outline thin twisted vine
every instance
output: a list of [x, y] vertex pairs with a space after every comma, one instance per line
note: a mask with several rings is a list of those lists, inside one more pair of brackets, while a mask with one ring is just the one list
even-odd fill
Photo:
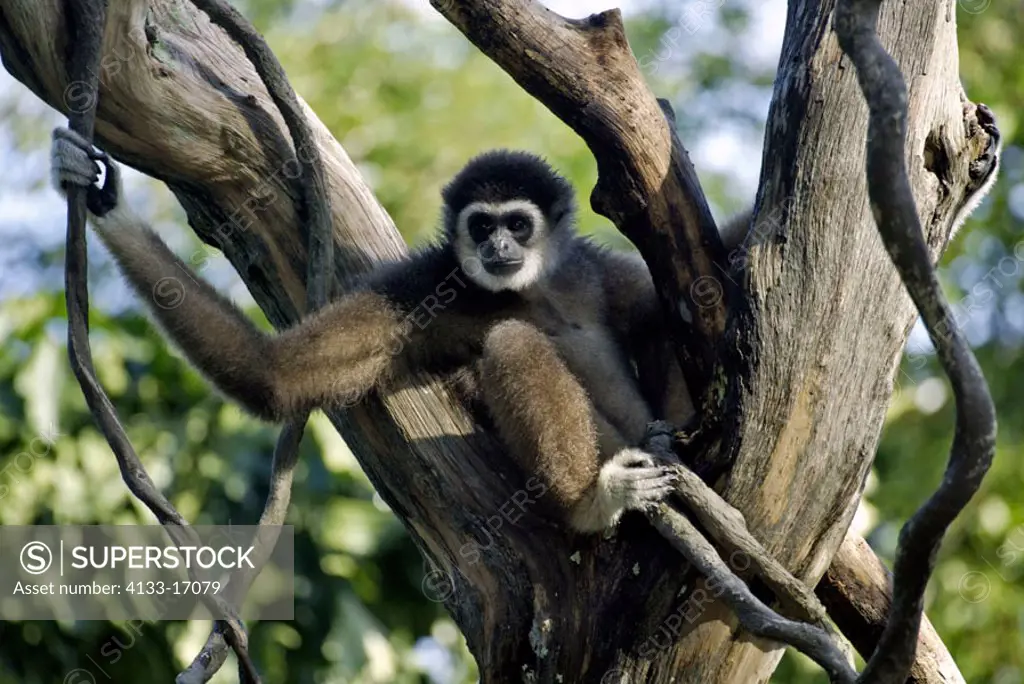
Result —
[[[115, 455], [123, 479], [130, 491], [150, 509], [177, 545], [200, 545], [198, 534], [155, 486], [130, 442], [113, 405], [96, 377], [89, 340], [88, 316], [89, 302], [87, 273], [88, 257], [85, 237], [86, 227], [86, 189], [71, 185], [67, 190], [68, 215], [66, 240], [65, 285], [68, 320], [68, 349], [70, 364], [82, 390], [91, 413]], [[100, 65], [107, 6], [105, 0], [75, 0], [68, 5], [69, 22], [74, 38], [68, 64], [69, 81], [84, 97], [85, 106], [69, 112], [69, 127], [91, 141], [93, 137], [99, 86]], [[248, 651], [248, 639], [243, 625], [230, 605], [219, 596], [203, 594], [202, 599], [214, 614], [229, 615], [223, 622], [223, 639], [237, 654], [242, 683], [260, 681]]]
[[[241, 46], [260, 77], [288, 127], [300, 171], [298, 196], [301, 200], [299, 216], [308, 228], [306, 297], [308, 314], [329, 303], [334, 273], [334, 250], [330, 203], [320, 151], [297, 98], [280, 63], [263, 38], [248, 20], [230, 5], [220, 0], [194, 0], [194, 4]], [[269, 491], [259, 525], [279, 529], [286, 518], [299, 446], [308, 419], [308, 414], [285, 425], [275, 446]], [[227, 625], [218, 620], [205, 645], [186, 670], [176, 677], [176, 684], [196, 684], [208, 682], [224, 663], [229, 648], [225, 637]], [[238, 606], [272, 552], [277, 536], [261, 537], [254, 558], [254, 569], [234, 576], [226, 590]]]
[[[130, 491], [152, 511], [177, 544], [199, 545], [199, 538], [174, 506], [157, 490], [130, 443], [113, 406], [95, 376], [88, 336], [87, 250], [85, 240], [86, 212], [84, 188], [68, 188], [68, 219], [65, 279], [69, 326], [68, 331], [69, 358], [90, 410], [117, 458], [123, 478]], [[281, 66], [257, 32], [231, 7], [217, 1], [196, 3], [242, 45], [289, 126], [301, 170], [302, 214], [309, 222], [307, 306], [311, 312], [329, 302], [333, 263], [333, 245], [329, 203], [319, 151]], [[69, 65], [69, 79], [85, 93], [88, 106], [69, 115], [69, 127], [89, 139], [93, 138], [106, 7], [105, 0], [78, 0], [70, 5], [70, 24], [76, 35]], [[240, 682], [256, 684], [261, 680], [248, 652], [248, 639], [241, 620], [223, 597], [203, 596], [215, 613], [230, 616], [218, 621], [206, 645], [187, 670], [176, 679], [181, 684], [208, 681], [225, 660], [229, 648], [237, 654]], [[270, 489], [259, 524], [280, 527], [286, 516], [299, 445], [306, 419], [285, 425], [275, 449]], [[229, 595], [239, 604], [274, 547], [275, 538], [262, 537], [255, 556], [256, 571], [238, 576], [228, 586]]]
[[859, 84], [870, 109], [866, 173], [872, 211], [885, 245], [924, 322], [954, 392], [957, 416], [955, 433], [947, 468], [939, 488], [906, 523], [900, 534], [894, 569], [894, 596], [889, 618], [875, 651], [858, 681], [876, 684], [903, 684], [912, 666], [923, 609], [924, 590], [935, 565], [936, 555], [947, 528], [975, 493], [991, 463], [995, 448], [996, 418], [988, 387], [974, 356], [963, 337], [943, 295], [926, 248], [906, 168], [904, 153], [907, 123], [907, 89], [902, 74], [875, 34], [881, 0], [839, 0], [833, 22], [841, 47], [856, 66]]

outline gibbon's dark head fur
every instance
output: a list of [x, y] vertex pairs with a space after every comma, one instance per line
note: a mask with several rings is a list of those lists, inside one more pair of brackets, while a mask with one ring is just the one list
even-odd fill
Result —
[[556, 266], [564, 247], [564, 240], [572, 238], [575, 213], [574, 189], [540, 157], [526, 152], [495, 150], [474, 157], [443, 189], [445, 236], [467, 275], [480, 286], [490, 291], [523, 290], [541, 280]]
[[474, 201], [491, 202], [502, 202], [518, 199], [532, 201], [547, 216], [557, 222], [566, 211], [574, 212], [574, 190], [570, 183], [555, 171], [539, 156], [524, 151], [494, 150], [475, 156], [442, 190], [442, 198], [446, 207], [455, 213]]

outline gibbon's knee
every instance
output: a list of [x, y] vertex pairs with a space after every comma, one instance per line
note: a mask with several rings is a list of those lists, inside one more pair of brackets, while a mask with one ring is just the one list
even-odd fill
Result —
[[507, 321], [495, 326], [486, 336], [483, 354], [479, 363], [479, 380], [482, 397], [504, 443], [528, 476], [539, 476], [549, 489], [544, 498], [565, 514], [571, 511], [596, 479], [599, 467], [596, 430], [587, 393], [562, 361], [553, 345], [541, 331], [523, 322]]
[[535, 351], [541, 354], [548, 352], [555, 353], [547, 337], [536, 327], [519, 320], [505, 320], [494, 325], [485, 336], [483, 351], [483, 356], [485, 360], [489, 359], [493, 362], [501, 363], [506, 360], [519, 359], [531, 355]]

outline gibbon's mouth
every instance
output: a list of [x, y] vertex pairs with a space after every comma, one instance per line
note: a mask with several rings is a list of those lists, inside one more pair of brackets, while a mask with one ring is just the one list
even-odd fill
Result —
[[484, 261], [483, 265], [486, 271], [494, 275], [511, 275], [520, 269], [524, 262], [523, 258], [514, 260], [504, 260]]

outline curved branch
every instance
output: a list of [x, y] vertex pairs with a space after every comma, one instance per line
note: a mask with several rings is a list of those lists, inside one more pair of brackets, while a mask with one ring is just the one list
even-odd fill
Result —
[[839, 0], [834, 21], [841, 48], [856, 64], [858, 81], [870, 109], [866, 173], [872, 211], [884, 243], [922, 317], [953, 388], [957, 411], [956, 429], [947, 468], [941, 485], [902, 528], [895, 562], [893, 606], [885, 630], [859, 681], [902, 684], [911, 670], [922, 615], [924, 590], [935, 565], [936, 555], [946, 529], [977, 490], [993, 459], [997, 419], [988, 388], [974, 355], [962, 335], [941, 290], [924, 241], [904, 157], [907, 121], [907, 90], [901, 71], [877, 38], [876, 31], [880, 0]]
[[724, 600], [737, 616], [742, 626], [755, 635], [789, 644], [808, 656], [825, 669], [833, 683], [853, 684], [858, 677], [827, 631], [816, 626], [788, 619], [777, 614], [757, 598], [746, 584], [734, 574], [715, 549], [686, 517], [664, 504], [660, 504], [650, 518], [655, 526], [689, 562], [695, 566], [716, 589], [720, 589]]

